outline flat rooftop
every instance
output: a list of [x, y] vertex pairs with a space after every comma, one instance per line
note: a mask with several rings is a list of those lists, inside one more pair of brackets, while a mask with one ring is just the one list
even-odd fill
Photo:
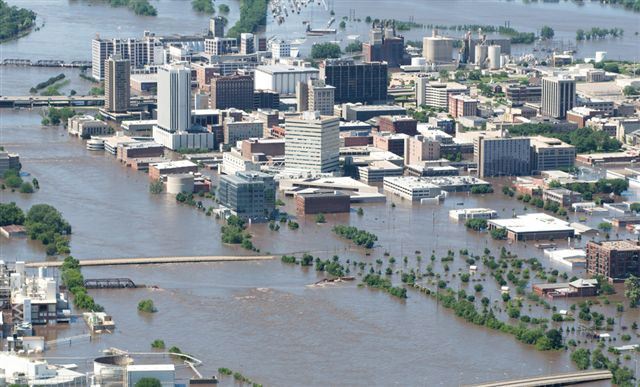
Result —
[[290, 66], [282, 64], [276, 64], [274, 65], [262, 65], [257, 67], [256, 70], [270, 74], [283, 73], [317, 73], [320, 71], [318, 69], [311, 67]]
[[572, 231], [576, 232], [568, 223], [558, 218], [542, 213], [529, 213], [531, 214], [520, 215], [514, 218], [489, 220], [489, 223], [497, 227], [504, 228], [510, 231], [517, 233], [553, 232]]
[[640, 246], [632, 241], [628, 240], [616, 240], [614, 241], [601, 241], [596, 243], [603, 247], [612, 250], [618, 250], [629, 251], [640, 250]]
[[390, 177], [384, 177], [384, 183], [387, 184], [388, 183], [405, 188], [412, 189], [427, 189], [425, 188], [433, 189], [441, 188], [440, 187], [425, 180], [424, 178], [412, 176], [392, 176]]

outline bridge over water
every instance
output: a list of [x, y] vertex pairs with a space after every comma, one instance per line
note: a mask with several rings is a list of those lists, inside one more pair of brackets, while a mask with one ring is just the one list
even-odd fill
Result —
[[[261, 255], [251, 256], [192, 256], [170, 257], [144, 257], [122, 258], [88, 259], [83, 259], [79, 260], [80, 267], [93, 266], [107, 266], [130, 265], [159, 264], [193, 263], [214, 262], [228, 262], [272, 260], [276, 257], [272, 255]], [[47, 267], [61, 267], [64, 261], [55, 261], [53, 262], [28, 262], [25, 266], [30, 268]]]
[[513, 380], [494, 382], [473, 385], [473, 387], [531, 387], [572, 385], [591, 382], [608, 380], [612, 379], [612, 373], [607, 370], [590, 370], [544, 376], [533, 377]]
[[[105, 102], [105, 96], [49, 96], [29, 95], [27, 96], [0, 96], [0, 108], [30, 108], [42, 106], [52, 106], [57, 107], [70, 106], [74, 107], [91, 106], [103, 106]], [[146, 104], [154, 104], [157, 100], [156, 96], [133, 96], [130, 100], [132, 106], [138, 106]]]

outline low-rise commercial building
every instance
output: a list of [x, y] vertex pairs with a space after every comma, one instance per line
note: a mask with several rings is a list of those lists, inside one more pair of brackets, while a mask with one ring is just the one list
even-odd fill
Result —
[[439, 198], [442, 192], [439, 186], [430, 183], [423, 178], [411, 176], [407, 176], [403, 177], [385, 177], [383, 181], [383, 186], [384, 190], [393, 194], [412, 201], [420, 201], [424, 199], [435, 199]]
[[89, 115], [81, 115], [79, 116], [74, 116], [68, 119], [67, 126], [67, 130], [69, 134], [82, 137], [105, 135], [113, 132], [106, 122], [97, 119]]
[[486, 208], [470, 208], [466, 209], [458, 209], [449, 211], [449, 217], [457, 221], [461, 221], [471, 219], [492, 219], [497, 217], [497, 212], [494, 210]]
[[327, 190], [307, 189], [296, 194], [296, 212], [301, 215], [306, 215], [322, 213], [324, 214], [335, 213], [348, 213], [350, 210], [350, 205], [351, 201], [349, 195], [339, 191]]
[[566, 249], [550, 249], [544, 250], [544, 255], [550, 258], [552, 262], [555, 262], [567, 266], [571, 269], [584, 268], [586, 264], [586, 252], [582, 249], [577, 249], [570, 248]]
[[372, 161], [369, 165], [358, 167], [358, 176], [360, 180], [369, 184], [377, 182], [382, 182], [385, 177], [394, 176], [403, 176], [404, 168], [386, 160], [382, 160], [380, 161]]
[[559, 204], [561, 206], [567, 208], [574, 204], [582, 201], [582, 195], [578, 192], [572, 191], [568, 189], [562, 188], [555, 189], [544, 189], [542, 197], [544, 201], [548, 201]]
[[587, 242], [586, 255], [586, 269], [589, 274], [594, 275], [601, 275], [613, 281], [621, 281], [627, 278], [631, 275], [640, 276], [640, 246], [638, 241], [626, 240], [613, 240], [609, 241], [591, 241]]
[[401, 106], [391, 105], [373, 105], [351, 104], [342, 104], [342, 118], [347, 121], [361, 121], [363, 122], [375, 117], [387, 115], [395, 116], [396, 115], [407, 115], [407, 110]]
[[596, 279], [578, 279], [568, 283], [559, 283], [537, 284], [532, 285], [533, 290], [537, 295], [547, 297], [551, 299], [561, 297], [592, 297], [597, 295], [598, 283]]
[[520, 215], [514, 218], [488, 220], [488, 226], [490, 230], [497, 229], [505, 229], [507, 232], [507, 239], [514, 241], [539, 240], [566, 239], [575, 235], [575, 229], [571, 227], [567, 222], [543, 213], [532, 213], [524, 215]]
[[377, 187], [371, 186], [349, 177], [324, 177], [322, 178], [284, 178], [279, 181], [279, 188], [287, 196], [294, 196], [299, 192], [309, 189], [337, 190], [347, 194], [350, 196], [351, 203], [385, 202], [386, 198], [385, 195], [379, 193]]
[[196, 164], [188, 160], [180, 160], [176, 161], [163, 162], [149, 166], [149, 178], [153, 180], [157, 180], [166, 175], [175, 174], [181, 174], [193, 172], [197, 172], [198, 168]]

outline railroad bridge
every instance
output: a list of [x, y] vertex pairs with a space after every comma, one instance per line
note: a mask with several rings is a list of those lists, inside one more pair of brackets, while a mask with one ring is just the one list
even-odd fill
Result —
[[84, 284], [85, 288], [90, 289], [117, 289], [136, 288], [138, 287], [131, 279], [127, 278], [107, 278], [103, 279], [85, 279]]

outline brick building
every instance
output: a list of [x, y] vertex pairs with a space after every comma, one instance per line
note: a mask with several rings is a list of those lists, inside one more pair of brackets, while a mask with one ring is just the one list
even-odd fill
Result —
[[621, 281], [628, 277], [629, 275], [640, 276], [640, 246], [637, 241], [627, 240], [616, 240], [614, 241], [588, 241], [586, 248], [586, 269], [589, 274], [594, 275], [601, 275], [614, 282]]
[[417, 129], [417, 121], [411, 117], [407, 116], [391, 116], [385, 115], [378, 118], [379, 131], [384, 132], [399, 133], [406, 134], [412, 136], [418, 134]]
[[334, 213], [345, 213], [350, 211], [350, 197], [349, 195], [339, 191], [327, 190], [312, 190], [314, 191], [296, 194], [296, 210], [298, 214], [303, 215], [323, 213], [323, 214]]

